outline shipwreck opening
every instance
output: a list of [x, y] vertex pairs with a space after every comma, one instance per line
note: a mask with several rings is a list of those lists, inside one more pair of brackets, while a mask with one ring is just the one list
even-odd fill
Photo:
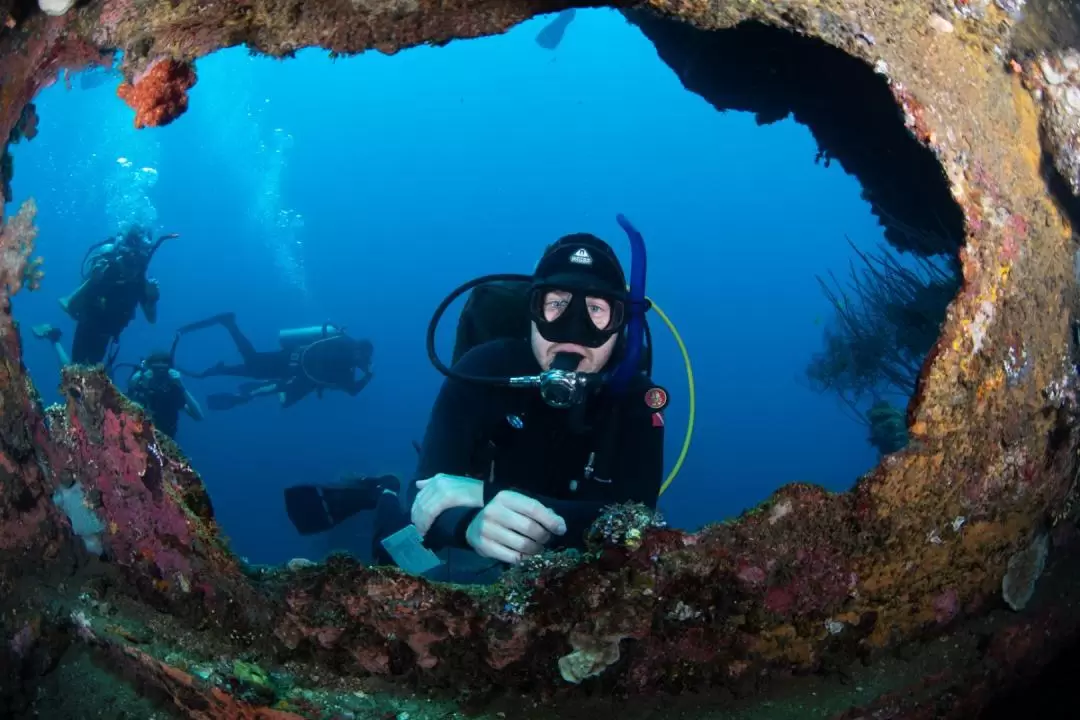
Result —
[[[582, 224], [609, 236], [611, 213], [631, 203], [634, 217], [667, 267], [676, 264], [683, 272], [654, 294], [683, 330], [696, 326], [700, 341], [689, 343], [697, 359], [700, 352], [729, 373], [727, 390], [738, 384], [756, 393], [754, 413], [779, 409], [767, 427], [751, 428], [774, 456], [779, 448], [803, 462], [802, 449], [812, 444], [815, 456], [829, 452], [793, 409], [795, 392], [774, 400], [778, 375], [753, 375], [784, 351], [794, 356], [798, 314], [777, 290], [794, 287], [779, 271], [777, 256], [797, 260], [809, 290], [798, 295], [800, 312], [814, 296], [827, 312], [843, 312], [849, 303], [831, 303], [816, 285], [815, 276], [841, 275], [851, 257], [839, 229], [829, 233], [844, 254], [825, 259], [810, 230], [822, 230], [835, 215], [814, 192], [796, 184], [791, 169], [777, 161], [761, 170], [769, 157], [760, 145], [726, 127], [697, 125], [682, 117], [675, 123], [654, 111], [666, 107], [656, 96], [640, 97], [644, 76], [620, 70], [633, 80], [604, 95], [590, 85], [591, 95], [619, 108], [607, 116], [622, 143], [618, 153], [601, 143], [606, 136], [579, 124], [591, 106], [568, 113], [550, 113], [555, 97], [520, 92], [521, 71], [505, 62], [514, 83], [485, 94], [531, 100], [529, 117], [516, 126], [493, 99], [469, 116], [483, 132], [467, 132], [472, 125], [432, 100], [446, 99], [428, 84], [400, 91], [400, 101], [409, 103], [409, 114], [371, 93], [358, 92], [345, 73], [319, 66], [317, 74], [338, 81], [314, 87], [301, 55], [269, 84], [276, 90], [304, 83], [304, 93], [244, 97], [239, 91], [260, 87], [246, 79], [214, 89], [212, 68], [232, 58], [224, 53], [200, 62], [201, 82], [192, 94], [193, 109], [169, 127], [137, 136], [161, 141], [161, 157], [150, 163], [141, 151], [118, 154], [105, 132], [105, 163], [91, 162], [82, 182], [66, 182], [64, 174], [77, 167], [76, 154], [46, 147], [45, 138], [63, 136], [65, 128], [49, 118], [91, 117], [62, 111], [100, 107], [47, 106], [42, 95], [42, 136], [33, 143], [16, 146], [17, 153], [51, 149], [57, 174], [41, 182], [73, 220], [66, 228], [53, 217], [52, 237], [92, 235], [95, 239], [111, 230], [85, 222], [88, 200], [78, 193], [90, 179], [109, 178], [108, 168], [129, 174], [119, 185], [152, 202], [162, 229], [182, 230], [182, 241], [166, 245], [171, 288], [163, 282], [162, 297], [183, 299], [167, 323], [159, 316], [161, 332], [146, 348], [167, 345], [174, 326], [221, 310], [224, 301], [260, 320], [243, 326], [261, 346], [272, 346], [281, 327], [310, 322], [310, 314], [345, 308], [346, 321], [363, 328], [379, 327], [377, 363], [388, 354], [385, 348], [414, 335], [439, 290], [417, 281], [403, 289], [402, 276], [414, 282], [422, 268], [477, 270], [472, 263], [489, 263], [493, 270], [509, 262], [531, 265], [536, 253], [526, 250], [563, 230], [563, 222], [544, 224], [569, 204], [558, 193], [572, 190], [599, 219], [581, 213]], [[115, 632], [117, 605], [107, 608], [73, 597], [85, 589], [68, 580], [59, 614], [78, 607], [74, 632], [106, 651], [112, 647], [120, 658], [133, 641], [146, 649], [125, 656], [146, 667], [145, 674], [161, 684], [178, 675], [167, 665], [196, 669], [185, 655], [198, 659], [199, 676], [210, 680], [183, 687], [176, 702], [192, 708], [205, 707], [204, 694], [221, 703], [244, 692], [232, 679], [245, 673], [276, 694], [258, 693], [258, 703], [303, 714], [324, 715], [361, 712], [354, 702], [368, 699], [364, 679], [374, 674], [400, 682], [451, 688], [482, 703], [498, 690], [519, 690], [539, 699], [562, 698], [584, 716], [580, 701], [586, 696], [635, 695], [626, 714], [647, 713], [651, 708], [639, 697], [708, 689], [703, 701], [730, 705], [732, 693], [751, 702], [767, 693], [774, 698], [779, 682], [795, 673], [825, 671], [829, 677], [792, 681], [804, 691], [802, 707], [863, 705], [876, 696], [891, 708], [910, 686], [920, 689], [918, 701], [952, 703], [965, 686], [997, 687], [1000, 675], [986, 674], [1000, 656], [983, 651], [991, 642], [957, 655], [955, 642], [931, 644], [951, 651], [940, 656], [942, 667], [954, 670], [945, 686], [928, 686], [921, 677], [903, 678], [886, 671], [891, 686], [863, 683], [854, 656], [874, 663], [872, 674], [881, 681], [880, 656], [904, 640], [945, 632], [949, 625], [997, 593], [993, 587], [1004, 566], [1003, 544], [1018, 539], [1018, 526], [997, 520], [972, 534], [973, 522], [950, 527], [953, 534], [923, 536], [939, 508], [932, 477], [921, 476], [909, 496], [892, 467], [874, 488], [889, 506], [886, 512], [865, 503], [803, 487], [790, 488], [782, 503], [692, 537], [675, 532], [643, 532], [636, 523], [642, 516], [629, 513], [616, 516], [623, 523], [607, 526], [603, 558], [578, 566], [523, 566], [506, 585], [493, 592], [471, 593], [390, 573], [373, 572], [341, 559], [315, 568], [302, 562], [276, 568], [247, 568], [243, 575], [214, 541], [217, 528], [184, 511], [172, 493], [164, 493], [158, 515], [138, 512], [140, 496], [129, 496], [134, 512], [123, 515], [111, 509], [96, 509], [110, 525], [102, 537], [119, 581], [114, 587], [131, 597], [137, 619], [148, 606], [169, 610], [150, 621], [154, 642], [140, 643]], [[415, 420], [403, 409], [429, 401], [438, 378], [397, 358], [381, 374], [394, 382], [371, 385], [390, 388], [375, 406], [328, 398], [307, 413], [298, 406], [285, 413], [268, 412], [273, 403], [236, 409], [224, 423], [183, 424], [179, 438], [190, 456], [205, 450], [216, 454], [193, 459], [204, 471], [225, 529], [235, 535], [240, 520], [249, 520], [246, 538], [235, 538], [234, 549], [255, 559], [274, 561], [297, 553], [274, 544], [284, 533], [278, 495], [283, 483], [337, 475], [344, 458], [355, 461], [357, 453], [409, 440]], [[117, 463], [130, 472], [129, 458], [156, 456], [159, 449], [136, 437], [130, 455], [115, 451], [123, 430], [93, 402], [101, 392], [99, 377], [76, 374], [84, 426], [98, 432], [108, 425], [113, 445], [84, 447], [74, 458], [68, 434], [45, 440], [64, 472], [82, 471], [88, 483], [101, 483], [101, 475], [92, 469]], [[741, 183], [763, 175], [774, 194], [756, 204], [687, 164], [675, 181], [655, 169], [649, 159], [671, 160], [671, 145], [651, 145], [658, 128], [675, 128], [663, 136], [683, 141], [682, 152], [698, 161], [722, 141], [746, 151], [743, 165], [714, 163], [724, 171], [741, 170]], [[684, 483], [695, 478], [686, 467], [671, 491], [687, 489], [696, 504], [711, 510], [708, 492], [727, 480], [718, 462], [697, 486]], [[731, 429], [751, 415], [731, 412], [731, 396], [725, 396], [713, 430], [706, 435], [707, 447], [731, 440]], [[217, 362], [223, 333], [203, 335], [204, 344], [185, 348], [185, 361]], [[167, 490], [199, 486], [181, 457], [169, 454]], [[761, 284], [749, 259], [756, 252], [766, 259], [771, 293], [764, 301], [738, 291]], [[475, 138], [488, 141], [518, 139], [525, 148], [498, 165]], [[546, 134], [561, 121], [579, 131], [576, 156]], [[893, 212], [888, 229], [916, 228], [918, 236], [949, 222], [919, 223], [911, 216]], [[767, 341], [733, 334], [740, 312], [766, 330]], [[9, 556], [40, 561], [39, 550], [54, 538], [30, 538]], [[944, 448], [945, 470], [983, 456], [966, 448]], [[267, 106], [304, 110], [303, 130], [281, 122]], [[230, 122], [229, 108], [238, 109], [241, 142], [223, 142], [220, 124]], [[18, 295], [15, 310], [23, 313], [32, 298], [44, 298], [55, 317], [56, 292]], [[771, 147], [800, 129], [790, 122], [766, 128]], [[22, 193], [23, 169], [47, 166], [19, 153], [15, 192]], [[528, 713], [553, 714], [547, 709], [511, 696], [506, 707], [510, 713], [532, 706]], [[280, 680], [253, 666], [256, 661], [272, 671], [285, 662], [297, 676]], [[829, 178], [844, 177], [835, 165], [816, 177], [815, 191], [827, 189]], [[329, 257], [318, 250], [340, 249], [343, 237], [364, 251], [354, 256], [338, 251]], [[410, 76], [395, 66], [391, 81], [374, 85], [408, 87]], [[1000, 638], [1007, 646], [1026, 626], [1020, 617]], [[768, 70], [771, 76], [790, 77], [779, 52]], [[47, 352], [23, 328], [24, 346], [37, 349], [39, 368]], [[169, 544], [185, 527], [199, 533], [199, 541]], [[11, 394], [27, 409], [24, 383], [10, 383]], [[809, 342], [796, 357], [796, 377], [805, 371]], [[741, 224], [731, 223], [743, 206], [758, 212]], [[601, 66], [612, 65], [611, 43], [602, 44]], [[904, 663], [915, 677], [932, 670], [921, 663]], [[820, 342], [822, 327], [812, 319], [807, 337]], [[962, 116], [957, 126], [966, 134], [979, 125]], [[291, 702], [297, 695], [318, 700], [319, 708]], [[582, 72], [577, 66], [570, 77], [559, 75], [561, 91]], [[608, 170], [598, 191], [592, 165]], [[400, 714], [404, 708], [381, 705], [376, 714]], [[107, 213], [102, 194], [90, 192], [98, 210]], [[878, 149], [856, 137], [857, 144], [876, 158]], [[233, 4], [209, 4], [200, 9], [211, 14]], [[69, 253], [70, 279], [82, 253]], [[417, 33], [420, 24], [400, 23], [403, 33]], [[644, 133], [626, 118], [652, 122]], [[489, 179], [484, 194], [475, 192], [478, 177]], [[315, 107], [303, 103], [313, 96], [330, 100]], [[822, 152], [818, 143], [805, 142], [810, 156]], [[318, 200], [300, 202], [303, 191], [311, 189]], [[895, 571], [902, 566], [923, 574], [916, 578]], [[9, 561], [0, 580], [5, 587], [12, 575]], [[151, 190], [139, 194], [139, 182], [157, 182]], [[966, 436], [978, 436], [982, 424], [966, 427]], [[798, 10], [782, 20], [799, 27]], [[505, 142], [496, 147], [504, 158], [513, 146]], [[895, 106], [891, 128], [903, 128]], [[526, 211], [514, 203], [523, 196], [531, 201]], [[858, 268], [883, 267], [855, 258]], [[468, 225], [468, 233], [446, 228], [451, 224]], [[706, 225], [693, 211], [707, 207]], [[378, 72], [364, 72], [364, 82], [377, 80]], [[315, 298], [306, 304], [301, 298], [304, 287]], [[440, 55], [440, 61], [457, 71], [462, 68]], [[983, 150], [972, 140], [974, 163]], [[670, 206], [680, 211], [673, 220], [664, 214]], [[734, 235], [745, 237], [744, 243], [724, 243]], [[421, 97], [425, 113], [415, 113], [417, 97]], [[84, 162], [92, 142], [78, 149]], [[46, 256], [63, 258], [64, 245]], [[843, 103], [823, 109], [842, 114]], [[323, 153], [308, 152], [324, 139]], [[706, 349], [712, 341], [720, 348], [710, 356]], [[724, 366], [725, 352], [739, 362]], [[348, 120], [347, 136], [342, 130], [343, 109]], [[846, 690], [829, 680], [839, 674]], [[280, 698], [285, 683], [294, 694]], [[960, 414], [969, 407], [958, 403], [952, 407]], [[183, 647], [184, 653], [166, 653], [170, 647]], [[42, 228], [43, 251], [50, 232]], [[236, 41], [235, 28], [228, 28], [230, 42]], [[509, 190], [494, 182], [512, 180]], [[474, 75], [453, 74], [476, 83]], [[130, 113], [121, 118], [130, 131]], [[28, 409], [16, 418], [36, 416]], [[904, 131], [883, 135], [906, 138]], [[873, 216], [873, 199], [864, 214]], [[860, 234], [845, 228], [857, 243]], [[562, 64], [564, 55], [546, 62]], [[7, 626], [17, 627], [14, 612]], [[65, 424], [53, 413], [55, 427]], [[758, 498], [768, 488], [755, 487]], [[342, 96], [358, 100], [350, 106]], [[699, 359], [695, 367], [711, 367]], [[922, 456], [932, 458], [936, 447]]]
[[[135, 131], [130, 109], [116, 99], [117, 71], [96, 68], [71, 80], [82, 92], [66, 93], [62, 84], [44, 91], [27, 121], [42, 137], [13, 146], [15, 199], [36, 197], [50, 291], [17, 298], [28, 364], [49, 400], [56, 359], [25, 330], [56, 319], [68, 337], [73, 326], [56, 308], [60, 288], [78, 287], [86, 245], [134, 225], [177, 234], [153, 260], [162, 300], [153, 325], [140, 318], [123, 334], [118, 361], [131, 363], [170, 346], [177, 327], [228, 312], [257, 348], [274, 348], [280, 330], [331, 321], [374, 341], [377, 379], [356, 399], [329, 392], [282, 411], [272, 397], [231, 409], [206, 409], [206, 398], [236, 390], [231, 379], [184, 380], [207, 413], [203, 423], [181, 417], [178, 441], [208, 484], [219, 520], [239, 554], [261, 563], [343, 549], [365, 556], [365, 513], [312, 540], [292, 534], [281, 493], [298, 481], [334, 484], [351, 473], [408, 475], [440, 379], [423, 358], [423, 330], [433, 307], [457, 283], [487, 272], [529, 271], [544, 243], [582, 229], [608, 239], [628, 266], [629, 252], [612, 218], [625, 211], [646, 235], [650, 260], [649, 293], [674, 321], [697, 371], [696, 439], [659, 505], [671, 525], [689, 529], [736, 515], [791, 481], [810, 482], [843, 491], [883, 453], [903, 448], [907, 397], [957, 284], [951, 263], [963, 236], [961, 218], [934, 157], [910, 136], [884, 78], [838, 49], [757, 23], [711, 33], [646, 14], [579, 10], [559, 43], [538, 39], [560, 16], [537, 18], [499, 36], [333, 62], [314, 49], [282, 64], [229, 49], [200, 60], [188, 111], [167, 127]], [[653, 317], [656, 380], [671, 392], [665, 473], [676, 463], [688, 421], [684, 360], [664, 325]], [[228, 333], [214, 328], [181, 345], [176, 364], [200, 369], [236, 358]], [[449, 358], [453, 322], [447, 322], [440, 343]], [[274, 549], [265, 537], [290, 537]], [[129, 370], [113, 375], [123, 390]]]
[[[806, 366], [806, 378], [815, 390], [835, 397], [852, 419], [866, 427], [870, 444], [882, 455], [901, 450], [907, 443], [906, 413], [924, 363], [937, 339], [949, 304], [962, 284], [959, 254], [965, 235], [962, 211], [950, 194], [947, 179], [932, 151], [921, 145], [905, 126], [903, 114], [883, 75], [887, 68], [870, 66], [816, 38], [800, 36], [760, 23], [745, 23], [729, 30], [705, 31], [643, 12], [629, 11], [626, 15], [643, 30], [686, 86], [720, 110], [750, 110], [763, 126], [790, 116], [810, 129], [818, 145], [817, 160], [828, 166], [834, 160], [861, 182], [864, 197], [884, 229], [884, 243], [852, 245], [853, 261], [846, 267], [832, 267], [820, 283], [833, 309], [823, 331], [822, 346]], [[856, 40], [872, 47], [878, 40], [864, 32]]]

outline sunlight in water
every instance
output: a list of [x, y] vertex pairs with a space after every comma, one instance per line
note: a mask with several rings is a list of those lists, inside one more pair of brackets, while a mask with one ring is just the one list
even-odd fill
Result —
[[221, 98], [206, 98], [190, 115], [201, 122], [213, 124], [200, 134], [207, 142], [223, 144], [217, 157], [223, 158], [223, 170], [234, 175], [235, 180], [248, 195], [245, 217], [251, 225], [251, 236], [258, 237], [263, 250], [271, 256], [280, 280], [308, 299], [308, 281], [304, 263], [303, 218], [284, 194], [283, 185], [294, 140], [287, 128], [271, 126], [266, 117], [270, 107], [270, 99], [256, 96], [251, 89], [259, 84], [252, 81], [255, 62], [246, 57], [227, 78], [215, 78], [214, 94]]
[[[254, 164], [253, 174], [261, 183], [250, 211], [251, 218], [271, 255], [282, 277], [288, 284], [307, 296], [308, 288], [303, 263], [303, 252], [302, 235], [304, 224], [302, 215], [284, 204], [282, 193], [282, 178], [287, 168], [288, 154], [294, 143], [292, 136], [279, 127], [272, 131], [268, 140], [260, 141], [253, 159]], [[253, 127], [262, 130], [257, 118], [253, 118]]]
[[152, 228], [157, 225], [158, 212], [150, 193], [158, 181], [158, 172], [152, 165], [146, 163], [156, 158], [143, 157], [133, 158], [122, 156], [117, 158], [105, 180], [105, 210], [109, 228], [117, 232], [134, 225]]

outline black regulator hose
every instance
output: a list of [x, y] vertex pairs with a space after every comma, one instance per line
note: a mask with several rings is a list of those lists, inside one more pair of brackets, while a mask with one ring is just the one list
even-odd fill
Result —
[[435, 341], [438, 325], [442, 317], [451, 304], [460, 296], [478, 286], [495, 282], [532, 282], [532, 276], [520, 274], [493, 274], [477, 278], [461, 285], [449, 294], [439, 305], [434, 312], [428, 326], [426, 342], [428, 358], [434, 367], [446, 377], [463, 381], [496, 386], [507, 387], [511, 386], [510, 378], [488, 377], [473, 376], [458, 372], [445, 365], [438, 357], [435, 345]]

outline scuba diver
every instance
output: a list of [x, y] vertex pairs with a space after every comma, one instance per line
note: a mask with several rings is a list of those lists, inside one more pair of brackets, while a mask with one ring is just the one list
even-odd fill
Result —
[[[289, 487], [285, 491], [286, 512], [300, 535], [311, 535], [328, 531], [358, 513], [374, 509], [381, 492], [385, 490], [396, 495], [399, 491], [401, 481], [395, 476], [368, 477], [361, 475], [349, 475], [336, 485], [318, 485], [306, 484]], [[525, 339], [529, 337], [528, 297], [531, 283], [527, 281], [499, 281], [473, 287], [459, 317], [451, 363], [455, 364], [473, 347], [498, 339]], [[420, 443], [412, 443], [419, 456], [421, 450]]]
[[136, 308], [140, 307], [149, 323], [155, 323], [160, 292], [156, 280], [147, 277], [147, 271], [154, 254], [166, 240], [176, 238], [178, 234], [166, 234], [154, 241], [150, 229], [135, 225], [124, 234], [109, 238], [90, 247], [84, 256], [81, 268], [82, 283], [72, 294], [59, 300], [61, 307], [77, 323], [70, 356], [62, 349], [60, 330], [46, 323], [32, 328], [34, 336], [51, 342], [62, 366], [70, 364], [91, 365], [103, 363], [108, 367], [115, 360], [120, 335], [134, 317]]
[[[226, 329], [242, 358], [241, 363], [231, 365], [221, 362], [201, 372], [181, 370], [182, 374], [197, 378], [228, 376], [251, 378], [257, 382], [240, 384], [238, 393], [216, 393], [207, 397], [207, 406], [215, 410], [228, 410], [264, 395], [277, 394], [283, 407], [289, 407], [313, 391], [320, 397], [325, 389], [338, 389], [354, 396], [362, 392], [373, 377], [372, 362], [374, 348], [370, 340], [350, 338], [344, 330], [329, 323], [312, 327], [279, 331], [279, 350], [258, 351], [237, 325], [234, 313], [225, 313], [179, 328], [177, 337], [192, 331], [219, 325]], [[359, 369], [364, 376], [357, 381], [354, 372]]]
[[200, 421], [204, 418], [202, 410], [196, 400], [184, 386], [179, 372], [172, 367], [172, 353], [160, 351], [149, 355], [138, 364], [133, 366], [128, 382], [127, 396], [146, 410], [155, 426], [171, 438], [176, 439], [180, 412], [184, 410], [193, 420]]
[[[460, 547], [500, 564], [515, 564], [546, 549], [584, 547], [586, 531], [608, 505], [633, 501], [655, 509], [663, 483], [664, 411], [669, 394], [650, 379], [651, 349], [644, 346], [647, 338], [643, 240], [623, 216], [617, 218], [635, 246], [631, 288], [610, 245], [590, 234], [565, 235], [547, 249], [531, 276], [495, 275], [476, 279], [460, 287], [437, 308], [427, 334], [428, 354], [436, 368], [447, 377], [432, 409], [414, 481], [408, 485], [405, 511], [394, 489], [370, 479], [354, 497], [352, 506], [375, 509], [375, 557], [381, 564], [392, 563], [413, 574], [426, 573], [442, 564], [435, 552]], [[434, 338], [438, 320], [454, 299], [470, 289], [493, 282], [526, 282], [529, 288], [523, 310], [528, 332], [486, 342], [469, 349], [450, 369], [434, 353]], [[324, 519], [341, 515], [336, 509], [322, 507]]]

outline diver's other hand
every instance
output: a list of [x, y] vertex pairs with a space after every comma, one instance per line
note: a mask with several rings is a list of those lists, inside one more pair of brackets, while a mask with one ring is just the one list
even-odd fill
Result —
[[411, 520], [423, 537], [443, 512], [456, 507], [482, 508], [483, 504], [483, 482], [472, 478], [439, 473], [431, 478], [417, 481], [418, 493], [413, 502], [411, 510]]
[[160, 290], [158, 282], [156, 279], [146, 279], [146, 297], [149, 302], [156, 302], [160, 297]]
[[538, 554], [553, 535], [564, 535], [567, 530], [564, 519], [537, 500], [513, 491], [500, 491], [476, 516], [467, 528], [466, 537], [469, 544], [480, 556], [516, 565], [526, 556]]

